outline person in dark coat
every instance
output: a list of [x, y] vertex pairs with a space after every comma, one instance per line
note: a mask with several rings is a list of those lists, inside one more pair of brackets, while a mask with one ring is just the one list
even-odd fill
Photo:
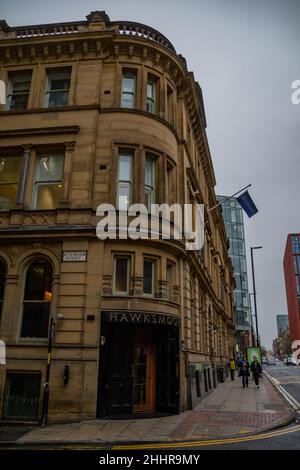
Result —
[[248, 377], [250, 376], [249, 369], [249, 363], [246, 358], [245, 355], [242, 360], [240, 362], [240, 366], [239, 377], [242, 377], [242, 380], [243, 388], [248, 387]]
[[257, 359], [257, 357], [255, 357], [254, 356], [253, 361], [251, 364], [251, 369], [255, 382], [257, 390], [259, 387], [259, 378], [262, 372], [262, 369], [260, 364]]

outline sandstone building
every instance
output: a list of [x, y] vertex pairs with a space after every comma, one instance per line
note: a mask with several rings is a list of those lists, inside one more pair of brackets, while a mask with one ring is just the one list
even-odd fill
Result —
[[[105, 12], [92, 12], [82, 21], [57, 24], [10, 27], [4, 20], [0, 21], [0, 79], [6, 83], [7, 100], [0, 110], [0, 336], [6, 345], [6, 364], [0, 365], [0, 406], [2, 420], [40, 421], [43, 405], [43, 392], [46, 375], [49, 337], [52, 341], [52, 358], [50, 375], [49, 421], [66, 421], [135, 413], [179, 412], [195, 405], [221, 378], [218, 368], [234, 350], [233, 276], [224, 224], [219, 210], [207, 211], [217, 203], [214, 188], [216, 183], [205, 130], [206, 124], [201, 90], [184, 59], [161, 33], [147, 26], [132, 22], [111, 21]], [[97, 207], [103, 202], [120, 205], [125, 203], [205, 203], [205, 247], [199, 252], [186, 250], [183, 242], [172, 240], [100, 240], [96, 237]]]

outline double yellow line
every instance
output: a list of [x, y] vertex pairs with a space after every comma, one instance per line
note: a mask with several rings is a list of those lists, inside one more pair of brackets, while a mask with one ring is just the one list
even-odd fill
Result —
[[149, 444], [145, 443], [141, 444], [125, 445], [117, 445], [110, 448], [113, 450], [135, 450], [158, 449], [167, 449], [174, 448], [193, 447], [208, 446], [225, 444], [234, 443], [239, 443], [251, 441], [260, 440], [281, 436], [300, 431], [300, 424], [287, 429], [280, 429], [276, 431], [269, 432], [258, 435], [248, 436], [233, 438], [216, 439], [212, 440], [192, 441], [187, 441], [181, 442]]

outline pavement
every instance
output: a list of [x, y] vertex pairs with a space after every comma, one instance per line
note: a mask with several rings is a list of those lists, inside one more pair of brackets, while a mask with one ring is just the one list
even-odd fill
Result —
[[240, 380], [236, 375], [235, 382], [228, 379], [209, 394], [196, 408], [176, 415], [145, 419], [105, 420], [90, 420], [77, 423], [59, 424], [51, 424], [44, 428], [39, 427], [33, 428], [13, 439], [6, 438], [2, 439], [0, 433], [0, 444], [7, 445], [9, 441], [19, 445], [33, 446], [38, 445], [55, 445], [82, 444], [91, 445], [96, 444], [106, 446], [120, 444], [177, 442], [181, 441], [253, 435], [292, 423], [294, 419], [294, 412], [283, 400], [278, 392], [265, 376], [260, 382], [260, 388], [256, 390], [254, 381], [250, 379], [248, 388], [243, 389]]

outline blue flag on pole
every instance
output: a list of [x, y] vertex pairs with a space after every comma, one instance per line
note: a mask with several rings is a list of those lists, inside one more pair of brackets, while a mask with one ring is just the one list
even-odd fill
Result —
[[248, 191], [246, 191], [236, 198], [237, 199], [239, 203], [248, 216], [250, 218], [258, 212], [258, 210], [250, 195]]

